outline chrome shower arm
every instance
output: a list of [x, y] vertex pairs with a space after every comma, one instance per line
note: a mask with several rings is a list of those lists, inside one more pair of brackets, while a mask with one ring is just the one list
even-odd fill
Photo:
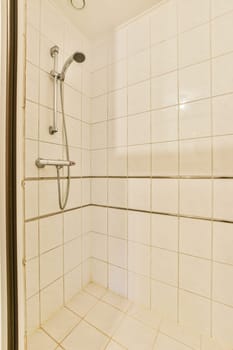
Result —
[[49, 127], [49, 133], [52, 135], [58, 132], [57, 121], [57, 106], [58, 86], [59, 77], [58, 68], [58, 61], [59, 47], [57, 46], [53, 46], [50, 51], [51, 56], [54, 60], [54, 68], [50, 73], [50, 74], [53, 79], [54, 84], [53, 87], [53, 125]]

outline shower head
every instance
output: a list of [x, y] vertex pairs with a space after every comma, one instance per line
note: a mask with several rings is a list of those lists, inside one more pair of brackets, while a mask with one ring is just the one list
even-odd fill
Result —
[[70, 65], [74, 62], [78, 63], [82, 63], [84, 62], [86, 58], [84, 54], [80, 52], [76, 52], [70, 56], [66, 61], [62, 69], [62, 71], [60, 75], [60, 79], [64, 81], [66, 72]]

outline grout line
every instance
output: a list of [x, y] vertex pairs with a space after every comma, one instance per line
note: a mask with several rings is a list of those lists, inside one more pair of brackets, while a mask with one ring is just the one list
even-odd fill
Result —
[[[135, 176], [109, 176], [102, 175], [98, 176], [85, 176], [81, 177], [75, 176], [77, 177], [71, 177], [71, 179], [88, 179], [92, 180], [99, 179], [153, 179], [157, 180], [164, 179], [188, 180], [233, 180], [233, 176], [211, 176], [199, 175], [201, 176], [195, 175], [191, 175], [163, 176]], [[24, 184], [26, 181], [48, 181], [54, 180], [58, 179], [55, 177], [51, 177], [45, 178], [47, 177], [43, 177], [39, 178], [27, 178], [24, 180]], [[62, 180], [67, 179], [67, 177], [61, 177]]]
[[[153, 265], [152, 258], [152, 249], [153, 251], [152, 244], [152, 215], [150, 215], [150, 229], [149, 236], [150, 252], [149, 279], [150, 290], [149, 295], [149, 306], [151, 310], [152, 308], [152, 263]], [[150, 176], [150, 212], [152, 212], [152, 194], [153, 190], [152, 185], [153, 163], [153, 156], [152, 135], [152, 112], [150, 112]], [[152, 34], [151, 36], [152, 30], [152, 20], [150, 16], [149, 18], [149, 26], [150, 32], [149, 30], [150, 42], [149, 55], [151, 56], [149, 57], [150, 63], [150, 107], [151, 111], [153, 106], [152, 101], [152, 45], [151, 47], [152, 41]], [[157, 337], [155, 338], [155, 342], [156, 344]]]
[[[39, 269], [38, 274], [39, 272], [38, 279], [38, 285], [39, 291], [38, 289], [39, 297], [39, 324], [41, 327], [42, 315], [42, 300], [40, 288], [41, 284], [41, 260], [40, 253], [41, 247], [40, 249], [41, 237], [40, 229], [41, 231], [40, 223], [40, 219], [38, 222], [38, 259]], [[38, 124], [38, 136], [37, 153], [39, 157], [40, 151], [40, 141], [39, 143], [40, 135], [40, 113], [39, 106], [37, 110]], [[38, 106], [40, 102], [41, 78], [40, 71], [38, 71], [38, 80], [39, 84], [38, 89]], [[38, 182], [37, 186], [38, 196], [38, 210], [37, 212], [39, 217], [40, 207], [40, 185]], [[41, 29], [41, 20], [42, 14], [41, 16], [42, 8], [42, 4], [41, 0], [40, 1], [40, 2], [39, 25]], [[41, 36], [39, 36], [39, 52], [41, 52]], [[39, 55], [39, 67], [41, 63], [41, 55]], [[37, 168], [37, 173], [39, 177], [39, 171]]]
[[[211, 185], [211, 239], [211, 255], [210, 278], [210, 336], [213, 337], [213, 265], [214, 253], [213, 248], [214, 222], [214, 182], [212, 178]], [[210, 102], [211, 124], [211, 173], [213, 177], [214, 171], [214, 141], [213, 134], [214, 130], [213, 117], [213, 48], [212, 44], [213, 38], [212, 26], [212, 22], [211, 21], [209, 25], [210, 41], [210, 55], [211, 59], [210, 64], [210, 84], [211, 98]], [[212, 17], [212, 3], [210, 0], [209, 6], [209, 10], [210, 18]], [[202, 347], [202, 338], [200, 346]]]
[[129, 109], [129, 68], [128, 70], [129, 64], [129, 53], [128, 55], [129, 49], [129, 40], [128, 25], [126, 28], [126, 65], [127, 63], [126, 72], [126, 76], [127, 96], [127, 111], [126, 130], [127, 134], [126, 138], [126, 148], [127, 152], [126, 157], [126, 168], [127, 188], [127, 205], [126, 226], [126, 233], [125, 231], [127, 241], [126, 248], [126, 252], [127, 256], [126, 265], [127, 268], [125, 269], [124, 270], [126, 274], [126, 284], [125, 293], [127, 297], [128, 299], [129, 297], [129, 269], [128, 271], [129, 261], [129, 243], [128, 239], [129, 235], [129, 231], [128, 226], [129, 226], [128, 217], [129, 196], [129, 190], [128, 192], [129, 187], [128, 183], [129, 173], [129, 149], [128, 145], [129, 137], [129, 121], [128, 117]]
[[93, 204], [89, 204], [82, 206], [73, 208], [65, 210], [66, 211], [56, 212], [53, 213], [31, 218], [25, 220], [26, 223], [34, 221], [52, 216], [58, 215], [63, 213], [80, 209], [88, 207], [95, 207], [115, 209], [128, 211], [153, 214], [168, 216], [175, 217], [177, 217], [200, 220], [209, 221], [213, 220], [213, 222], [226, 223], [232, 224], [233, 220], [224, 219], [216, 218], [211, 219], [211, 217], [200, 216], [185, 214], [180, 214], [168, 212], [164, 212], [154, 211], [139, 209], [130, 208], [114, 206], [110, 205], [97, 204], [91, 203]]

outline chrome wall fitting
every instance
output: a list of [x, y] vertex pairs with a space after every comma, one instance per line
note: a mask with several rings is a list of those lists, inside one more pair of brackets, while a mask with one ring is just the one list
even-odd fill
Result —
[[62, 168], [62, 167], [67, 166], [74, 166], [76, 163], [74, 161], [66, 160], [58, 160], [48, 159], [38, 158], [35, 163], [38, 168], [44, 168], [46, 166], [54, 166]]

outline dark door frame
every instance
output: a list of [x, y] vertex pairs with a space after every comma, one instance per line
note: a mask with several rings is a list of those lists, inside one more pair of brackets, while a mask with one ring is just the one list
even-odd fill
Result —
[[17, 73], [18, 51], [18, 0], [8, 0], [8, 16], [7, 20], [8, 24], [7, 33], [7, 53], [6, 100], [6, 248], [7, 282], [7, 333], [8, 337], [7, 342], [7, 350], [18, 350], [18, 280], [17, 249], [17, 184], [16, 180], [17, 176], [16, 160], [17, 142]]

